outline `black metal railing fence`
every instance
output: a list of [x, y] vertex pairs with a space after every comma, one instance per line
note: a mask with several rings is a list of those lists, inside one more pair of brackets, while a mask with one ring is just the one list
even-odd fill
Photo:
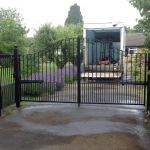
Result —
[[[111, 46], [111, 41], [105, 42], [91, 39], [81, 38], [77, 38], [65, 39], [49, 46], [49, 47], [44, 50], [37, 52], [33, 54], [19, 55], [17, 47], [16, 45], [14, 51], [13, 59], [10, 59], [5, 62], [4, 59], [0, 59], [3, 63], [1, 63], [0, 75], [2, 80], [8, 76], [7, 83], [13, 84], [13, 90], [15, 90], [12, 100], [10, 103], [15, 102], [17, 107], [20, 107], [20, 102], [25, 101], [42, 102], [46, 101], [53, 102], [77, 103], [80, 107], [80, 103], [101, 104], [116, 104], [139, 105], [145, 105], [146, 97], [147, 96], [147, 111], [150, 109], [149, 94], [149, 82], [150, 80], [147, 74], [148, 70], [150, 70], [149, 57], [150, 56], [144, 53], [136, 54], [135, 62], [127, 63], [124, 62], [124, 58], [123, 51]], [[106, 66], [105, 64], [100, 65], [97, 61], [98, 53], [104, 57], [109, 62]], [[5, 93], [3, 85], [7, 85], [2, 81], [1, 91], [2, 95], [3, 103], [5, 103], [4, 95], [9, 95], [8, 89], [12, 89], [7, 87]], [[144, 87], [144, 102], [141, 102], [141, 93], [139, 92], [140, 86]], [[139, 63], [141, 60], [141, 58], [145, 59], [145, 63]], [[68, 86], [68, 91], [63, 96], [63, 92], [67, 89]], [[87, 73], [87, 76], [82, 78], [82, 74]], [[47, 64], [47, 60], [51, 60], [51, 64]], [[84, 48], [86, 43], [86, 54]], [[9, 68], [8, 65], [9, 61], [11, 62]], [[86, 78], [87, 82], [81, 79]], [[96, 63], [94, 64], [94, 60], [92, 59], [96, 59]], [[108, 49], [107, 53], [103, 50]], [[133, 59], [133, 55], [131, 55], [131, 60]], [[89, 64], [90, 60], [93, 63]], [[145, 65], [143, 70], [142, 65]], [[85, 59], [89, 61], [86, 63]], [[147, 94], [146, 96], [146, 87], [147, 89]], [[83, 59], [83, 52], [84, 54], [85, 55]], [[130, 80], [127, 78], [130, 76]], [[4, 105], [1, 105], [1, 109]], [[9, 104], [7, 102], [6, 106]], [[65, 65], [68, 63], [68, 66]], [[105, 61], [104, 59], [101, 61]]]
[[15, 102], [14, 92], [15, 92], [14, 88], [15, 84], [12, 74], [14, 70], [13, 64], [14, 56], [15, 55], [7, 55], [1, 54], [0, 57], [0, 74], [1, 90], [1, 108], [4, 108], [9, 106], [10, 105], [14, 104]]

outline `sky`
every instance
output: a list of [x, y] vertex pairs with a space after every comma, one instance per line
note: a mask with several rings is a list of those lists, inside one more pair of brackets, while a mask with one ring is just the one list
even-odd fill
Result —
[[84, 23], [106, 23], [111, 22], [115, 23], [119, 22], [123, 22], [124, 25], [133, 29], [133, 26], [137, 24], [139, 22], [136, 22], [136, 18], [141, 19], [142, 19], [138, 10], [131, 5], [127, 0], [0, 0], [0, 8], [8, 9], [9, 8], [16, 8], [18, 13], [20, 13], [22, 18], [25, 20], [21, 23], [28, 28], [26, 29], [30, 29], [29, 34], [28, 32], [27, 37], [33, 37], [35, 33], [34, 28], [37, 30], [43, 25], [46, 23], [52, 23], [52, 26], [56, 27], [59, 25], [64, 26], [65, 21], [68, 15], [68, 11], [70, 10], [70, 6], [71, 6], [76, 3], [80, 6], [80, 11], [83, 18]]

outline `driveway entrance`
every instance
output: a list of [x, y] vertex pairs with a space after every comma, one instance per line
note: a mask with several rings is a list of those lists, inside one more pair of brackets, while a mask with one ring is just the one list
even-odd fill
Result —
[[64, 150], [68, 149], [85, 150], [89, 149], [94, 150], [112, 150], [116, 149], [131, 150], [150, 150], [150, 139], [145, 128], [143, 117], [143, 106], [135, 105], [137, 106], [127, 105], [116, 105], [110, 104], [104, 105], [86, 104], [82, 104], [79, 109], [76, 104], [71, 103], [65, 104], [59, 103], [51, 103], [47, 102], [43, 103], [36, 102], [21, 110], [15, 112], [11, 115], [7, 117], [0, 120], [0, 149], [5, 150], [17, 150], [15, 149], [24, 150], [54, 150], [59, 149]]

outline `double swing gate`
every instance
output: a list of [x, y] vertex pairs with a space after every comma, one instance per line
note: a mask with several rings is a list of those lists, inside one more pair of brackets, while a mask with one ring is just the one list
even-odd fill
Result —
[[[126, 63], [125, 60], [126, 58], [121, 50], [117, 46], [113, 46], [111, 41], [100, 41], [92, 39], [81, 38], [72, 38], [60, 41], [51, 45], [44, 50], [31, 54], [22, 55], [18, 55], [18, 50], [17, 45], [15, 45], [14, 52], [14, 71], [13, 76], [15, 79], [15, 97], [16, 107], [20, 107], [20, 102], [24, 101], [39, 102], [50, 102], [73, 103], [78, 103], [78, 106], [83, 103], [92, 104], [112, 104], [135, 105], [147, 105], [147, 110], [150, 110], [149, 93], [149, 88], [150, 76], [146, 74], [150, 69], [150, 56], [145, 53], [136, 54], [136, 55], [131, 54], [131, 63]], [[141, 60], [145, 60], [142, 63]]]

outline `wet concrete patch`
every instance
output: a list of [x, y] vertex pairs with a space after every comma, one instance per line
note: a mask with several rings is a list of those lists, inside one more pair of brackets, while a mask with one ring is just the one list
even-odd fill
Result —
[[17, 129], [21, 127], [18, 123], [14, 122], [3, 122], [5, 123], [0, 122], [0, 129], [6, 130], [9, 129], [15, 129], [16, 128]]
[[139, 121], [132, 117], [128, 117], [122, 116], [123, 117], [115, 116], [111, 116], [113, 117], [109, 118], [109, 121], [117, 122], [121, 122], [131, 124], [139, 124]]
[[[135, 135], [130, 134], [126, 133], [107, 133], [105, 134], [98, 135], [86, 136], [74, 136], [74, 139], [68, 144], [64, 143], [60, 145], [54, 145], [46, 147], [42, 149], [38, 149], [41, 150], [47, 149], [52, 150], [59, 149], [64, 150], [68, 149], [81, 150], [115, 150], [119, 149], [126, 150], [146, 150], [146, 149], [141, 147], [138, 143], [138, 139], [140, 139]], [[70, 142], [70, 139], [69, 140]]]
[[4, 130], [4, 131], [0, 129], [1, 139], [2, 137], [4, 142], [0, 141], [0, 148], [4, 150], [6, 149], [17, 150], [15, 149], [25, 150], [27, 149], [32, 150], [30, 149], [39, 150], [43, 150], [47, 149], [52, 150], [60, 149], [62, 150], [71, 149], [84, 150], [88, 149], [95, 150], [112, 150], [116, 149], [133, 150], [147, 150], [141, 146], [140, 145], [138, 141], [139, 141], [139, 137], [135, 135], [127, 133], [109, 133], [86, 136], [77, 135], [71, 136], [59, 136], [51, 134], [50, 133], [46, 134], [34, 132], [23, 131], [18, 129], [18, 130], [8, 130]]
[[69, 115], [61, 113], [58, 111], [47, 111], [45, 112], [33, 112], [32, 114], [28, 114], [23, 117], [24, 118], [29, 122], [37, 123], [46, 124], [52, 125], [56, 126], [54, 125], [69, 124], [71, 121], [72, 120], [68, 117]]
[[[28, 122], [37, 123], [53, 125], [53, 126], [58, 125], [62, 125], [60, 124], [64, 125], [67, 124], [78, 121], [75, 119], [72, 119], [72, 117], [70, 117], [70, 115], [63, 113], [58, 112], [60, 111], [47, 111], [45, 112], [34, 112], [31, 114], [26, 115], [22, 118], [25, 118]], [[83, 119], [83, 118], [78, 117], [78, 120], [80, 122], [84, 120], [85, 121], [90, 121], [94, 120], [101, 121], [105, 120], [106, 118], [110, 121], [116, 122], [120, 122], [132, 124], [136, 124], [140, 123], [136, 119], [132, 117], [118, 116], [105, 117], [99, 116], [88, 116]]]
[[95, 150], [104, 149], [119, 149], [120, 147], [124, 149], [131, 149], [135, 150], [139, 149], [144, 150], [144, 148], [148, 150], [150, 147], [150, 139], [147, 138], [146, 131], [143, 126], [142, 119], [142, 106], [129, 106], [107, 105], [87, 105], [81, 104], [80, 108], [78, 108], [77, 104], [67, 104], [45, 103], [34, 103], [25, 108], [5, 118], [0, 120], [0, 149], [10, 149], [14, 150], [18, 149], [22, 150], [29, 149], [45, 150], [46, 148], [51, 150], [62, 149], [90, 149]]

